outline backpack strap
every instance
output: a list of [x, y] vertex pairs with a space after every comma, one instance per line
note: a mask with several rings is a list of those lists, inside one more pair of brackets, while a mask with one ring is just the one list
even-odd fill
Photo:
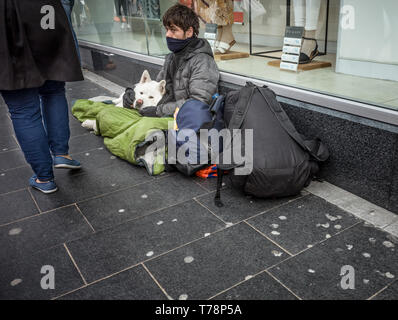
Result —
[[[240, 129], [248, 111], [252, 98], [253, 94], [257, 87], [252, 84], [248, 82], [245, 87], [241, 89], [238, 100], [236, 104], [228, 126], [228, 130], [230, 130], [231, 134], [231, 141], [224, 145], [224, 150], [228, 150], [232, 148], [232, 142], [234, 138], [232, 132], [233, 134], [233, 129]], [[230, 170], [240, 165], [241, 164], [224, 164], [222, 160], [222, 153], [220, 159], [218, 166], [224, 170]]]
[[246, 116], [249, 107], [251, 102], [254, 91], [257, 88], [252, 83], [248, 82], [244, 88], [240, 91], [239, 98], [233, 113], [229, 124], [228, 129], [232, 130], [233, 129], [239, 129], [241, 126]]
[[211, 112], [212, 120], [209, 122], [207, 122], [202, 125], [200, 129], [205, 129], [209, 130], [213, 128], [215, 124], [219, 110], [223, 108], [223, 106], [225, 99], [225, 97], [226, 96], [217, 94], [212, 101], [212, 102], [209, 108], [210, 114]]
[[322, 162], [327, 160], [329, 157], [329, 152], [324, 143], [318, 138], [312, 140], [304, 139], [303, 138], [303, 143], [306, 148], [315, 159]]
[[217, 189], [216, 194], [214, 200], [216, 206], [218, 207], [222, 207], [224, 206], [221, 200], [221, 193], [220, 195], [221, 190], [223, 177], [224, 171], [217, 166]]
[[222, 107], [222, 103], [224, 103], [225, 97], [224, 95], [217, 95], [213, 100], [210, 106], [210, 112], [214, 115], [216, 115], [221, 107]]
[[[248, 111], [252, 98], [253, 94], [257, 87], [251, 83], [247, 82], [245, 87], [241, 89], [238, 101], [236, 105], [229, 124], [228, 128], [231, 132], [234, 129], [240, 129]], [[223, 175], [225, 170], [230, 170], [238, 166], [234, 164], [217, 164], [217, 188], [214, 200], [216, 206], [222, 208], [223, 204], [221, 200], [221, 191]], [[231, 145], [225, 147], [225, 149], [231, 148]], [[233, 138], [231, 134], [231, 141]], [[231, 143], [232, 141], [228, 142]], [[219, 158], [222, 159], [222, 157]]]
[[[259, 91], [270, 107], [270, 108], [284, 129], [304, 150], [308, 151], [313, 158], [321, 162], [326, 161], [329, 157], [329, 151], [319, 138], [312, 140], [305, 139], [305, 137], [299, 134], [284, 111], [281, 107], [278, 101], [276, 100], [275, 95], [272, 91], [266, 88], [259, 88]], [[273, 95], [272, 97], [269, 95]]]

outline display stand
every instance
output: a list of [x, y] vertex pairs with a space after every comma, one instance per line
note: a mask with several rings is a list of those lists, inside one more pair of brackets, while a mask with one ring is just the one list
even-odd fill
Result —
[[215, 53], [214, 56], [215, 61], [228, 60], [236, 59], [247, 58], [250, 56], [248, 53], [242, 52], [230, 51], [227, 53], [222, 54], [220, 53]]
[[[268, 55], [270, 53], [282, 52], [282, 49], [265, 51], [257, 52], [253, 52], [252, 33], [252, 24], [251, 11], [252, 7], [251, 4], [251, 0], [249, 0], [249, 43], [250, 55], [258, 56], [276, 59], [280, 59], [279, 57]], [[330, 0], [327, 0], [326, 13], [326, 23], [325, 38], [325, 42], [324, 51], [319, 53], [319, 56], [326, 55], [327, 53], [328, 31], [329, 10]], [[291, 0], [286, 0], [286, 26], [290, 26], [291, 22], [290, 20], [291, 10]]]
[[[298, 66], [298, 70], [301, 71], [306, 71], [323, 68], [327, 68], [332, 66], [333, 65], [329, 62], [321, 61], [312, 61], [311, 63], [303, 64], [299, 64]], [[281, 61], [279, 60], [268, 61], [268, 65], [276, 67], [278, 67], [279, 69]]]
[[[215, 45], [217, 41], [216, 40], [217, 36], [218, 28], [217, 24], [213, 24], [207, 23], [206, 25], [206, 29], [204, 34], [204, 38], [208, 41], [214, 52]], [[230, 51], [226, 53], [214, 53], [214, 57], [215, 61], [228, 60], [246, 58], [250, 56], [248, 53], [242, 52], [232, 51]]]
[[298, 71], [299, 59], [302, 45], [303, 41], [304, 27], [291, 27], [286, 27], [285, 36], [283, 44], [283, 53], [281, 57], [280, 69], [292, 71]]
[[303, 64], [299, 64], [299, 60], [301, 52], [302, 42], [303, 44], [304, 27], [286, 27], [286, 28], [282, 51], [283, 53], [280, 60], [273, 60], [268, 62], [268, 65], [278, 67], [282, 70], [292, 71], [296, 72], [301, 71], [305, 71], [323, 68], [331, 67], [333, 65], [329, 62], [321, 61], [313, 61], [309, 63]]
[[214, 51], [215, 47], [215, 43], [217, 36], [217, 32], [218, 26], [217, 24], [207, 23], [206, 22], [205, 29], [204, 38], [208, 41], [213, 51]]

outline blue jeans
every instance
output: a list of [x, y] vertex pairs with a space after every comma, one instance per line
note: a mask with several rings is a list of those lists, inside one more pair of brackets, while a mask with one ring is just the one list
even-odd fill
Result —
[[70, 26], [73, 36], [75, 43], [76, 49], [79, 59], [80, 63], [81, 61], [80, 53], [79, 49], [79, 46], [76, 34], [73, 28], [72, 22], [72, 18], [71, 16], [75, 1], [76, 0], [61, 0], [63, 6], [69, 21]]
[[56, 81], [46, 81], [44, 85], [39, 88], [25, 89], [6, 91], [0, 91], [8, 107], [16, 136], [27, 161], [31, 166], [38, 179], [44, 181], [50, 180], [54, 178], [53, 171], [53, 162], [51, 154], [55, 155], [67, 155], [69, 150], [68, 144], [70, 136], [68, 106], [65, 94], [65, 83]]

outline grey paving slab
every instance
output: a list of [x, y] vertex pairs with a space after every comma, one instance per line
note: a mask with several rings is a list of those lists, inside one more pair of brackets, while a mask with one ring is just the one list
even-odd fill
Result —
[[224, 206], [220, 208], [214, 204], [214, 192], [197, 198], [198, 201], [204, 205], [210, 210], [227, 222], [235, 223], [251, 217], [255, 215], [285, 203], [286, 203], [300, 196], [275, 199], [262, 199], [246, 196], [238, 190], [231, 188], [227, 188], [221, 192], [221, 198]]
[[298, 298], [269, 275], [264, 272], [244, 282], [211, 299], [220, 300], [297, 300]]
[[59, 298], [59, 300], [166, 300], [167, 298], [161, 290], [142, 266], [137, 266], [106, 279], [95, 283], [66, 295]]
[[0, 195], [0, 225], [8, 223], [39, 213], [39, 211], [34, 202], [28, 190], [23, 190], [6, 194]]
[[214, 191], [217, 189], [217, 178], [210, 178], [206, 179], [197, 177], [193, 177], [193, 180], [204, 188], [208, 190], [209, 192]]
[[246, 277], [258, 273], [288, 257], [287, 252], [279, 256], [280, 249], [246, 224], [241, 223], [216, 233], [147, 262], [145, 264], [160, 284], [173, 299], [207, 299], [246, 279]]
[[[269, 270], [279, 280], [301, 298], [318, 300], [329, 299], [367, 299], [398, 278], [398, 259], [397, 252], [398, 240], [393, 238], [388, 234], [371, 226], [359, 224], [315, 246]], [[354, 271], [354, 289], [343, 289], [341, 285], [342, 281], [348, 281], [340, 275], [343, 270], [343, 275], [347, 276], [348, 272], [341, 268], [345, 266], [351, 266]]]
[[398, 282], [396, 279], [396, 281], [381, 292], [371, 299], [374, 300], [398, 300]]
[[91, 81], [85, 81], [83, 82], [67, 83], [66, 88], [66, 94], [71, 108], [75, 99], [87, 99], [98, 96], [114, 96], [114, 94], [108, 90], [107, 90]]
[[[10, 123], [4, 123], [4, 124], [0, 126], [0, 136], [10, 136], [14, 134], [14, 130], [12, 124]], [[6, 113], [4, 111], [3, 117], [7, 116], [6, 115]]]
[[[82, 165], [82, 171], [86, 172], [90, 172], [94, 169], [106, 167], [121, 163], [127, 164], [125, 161], [115, 156], [108, 151], [105, 146], [96, 149], [85, 152], [71, 154], [72, 157], [77, 159]], [[127, 165], [128, 166], [133, 167], [132, 163]], [[57, 170], [57, 174], [58, 173], [63, 171]]]
[[[0, 156], [5, 152], [17, 149], [19, 149], [19, 147], [14, 137], [15, 136], [0, 136]], [[1, 123], [0, 125], [1, 127]]]
[[74, 206], [62, 208], [48, 213], [39, 215], [17, 222], [0, 227], [0, 245], [2, 249], [0, 252], [0, 260], [4, 261], [19, 258], [26, 258], [29, 254], [67, 242], [93, 233], [93, 231], [83, 217]]
[[71, 154], [90, 150], [105, 146], [104, 145], [103, 142], [103, 137], [94, 135], [93, 133], [88, 133], [90, 134], [85, 134], [77, 136], [71, 137], [69, 141], [69, 153]]
[[11, 169], [27, 165], [27, 163], [21, 150], [14, 150], [10, 151], [4, 152], [0, 154], [0, 171], [8, 170]]
[[[168, 176], [124, 190], [98, 198], [77, 203], [79, 207], [96, 230], [106, 228], [147, 214], [160, 209], [180, 203], [207, 192], [188, 178], [182, 178], [174, 176]], [[145, 170], [141, 168], [143, 172], [147, 175]]]
[[0, 107], [0, 126], [12, 126], [12, 122], [9, 116], [8, 110], [4, 106]]
[[77, 136], [87, 135], [92, 134], [90, 131], [85, 128], [82, 127], [80, 122], [75, 119], [70, 119], [69, 123], [70, 131], [70, 136], [71, 138], [75, 138]]
[[[24, 258], [11, 261], [7, 261], [1, 260], [0, 265], [0, 300], [50, 299], [80, 287], [85, 284], [63, 246], [58, 246], [47, 250], [42, 251]], [[41, 284], [43, 277], [49, 276], [49, 269], [41, 269], [45, 266], [49, 266], [53, 267], [54, 273], [54, 289], [42, 289]], [[43, 281], [48, 284], [45, 277]]]
[[1, 95], [0, 97], [0, 111], [3, 115], [3, 113], [8, 113], [8, 108], [3, 99]]
[[247, 221], [257, 229], [291, 253], [295, 254], [312, 246], [345, 229], [348, 228], [361, 221], [354, 216], [318, 197], [311, 195], [307, 195], [295, 201], [271, 210]]
[[226, 225], [216, 218], [203, 207], [191, 200], [182, 204], [177, 205], [146, 216], [94, 234], [68, 244], [70, 250], [85, 278], [90, 282], [114, 273], [175, 248], [184, 244], [203, 237], [207, 233], [211, 233], [226, 227]]
[[90, 171], [85, 174], [83, 169], [81, 174], [69, 170], [59, 169], [55, 173], [56, 182], [59, 189], [57, 192], [50, 194], [44, 194], [36, 190], [32, 190], [32, 193], [42, 211], [46, 211], [87, 199], [93, 197], [118, 190], [130, 186], [154, 179], [147, 174], [145, 170], [141, 168], [135, 167], [127, 163], [119, 163], [110, 167], [87, 170]]
[[[25, 166], [20, 168], [8, 170], [6, 171], [0, 172], [0, 194], [8, 193], [14, 191], [29, 187], [29, 178], [34, 174], [30, 166]], [[0, 157], [1, 159], [1, 154]]]
[[[217, 187], [217, 177], [209, 178], [203, 178], [195, 176], [193, 176], [192, 179], [201, 186], [210, 192], [212, 191], [216, 191]], [[230, 187], [231, 187], [231, 183], [230, 179], [224, 178], [222, 184], [222, 190], [226, 189]]]

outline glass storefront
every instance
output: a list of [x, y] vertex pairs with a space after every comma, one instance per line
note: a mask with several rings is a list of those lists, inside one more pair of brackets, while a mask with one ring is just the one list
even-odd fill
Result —
[[[224, 54], [218, 54], [217, 64], [221, 71], [240, 75], [378, 106], [398, 110], [398, 0], [248, 0], [205, 0], [181, 1], [187, 5], [196, 5], [197, 11], [203, 3], [210, 6], [228, 2], [232, 3], [234, 22], [226, 43], [233, 46]], [[72, 21], [78, 38], [82, 40], [153, 56], [162, 57], [169, 53], [165, 39], [165, 30], [160, 19], [167, 9], [178, 1], [167, 0], [76, 0]], [[279, 64], [287, 25], [304, 27], [304, 37], [316, 39], [319, 54], [312, 60], [312, 64], [300, 65], [297, 72], [281, 70]], [[308, 40], [302, 49], [312, 53], [316, 41]], [[200, 38], [204, 36], [206, 18], [202, 13]], [[245, 53], [246, 57], [225, 58], [232, 52]], [[310, 67], [316, 63], [323, 67]]]

